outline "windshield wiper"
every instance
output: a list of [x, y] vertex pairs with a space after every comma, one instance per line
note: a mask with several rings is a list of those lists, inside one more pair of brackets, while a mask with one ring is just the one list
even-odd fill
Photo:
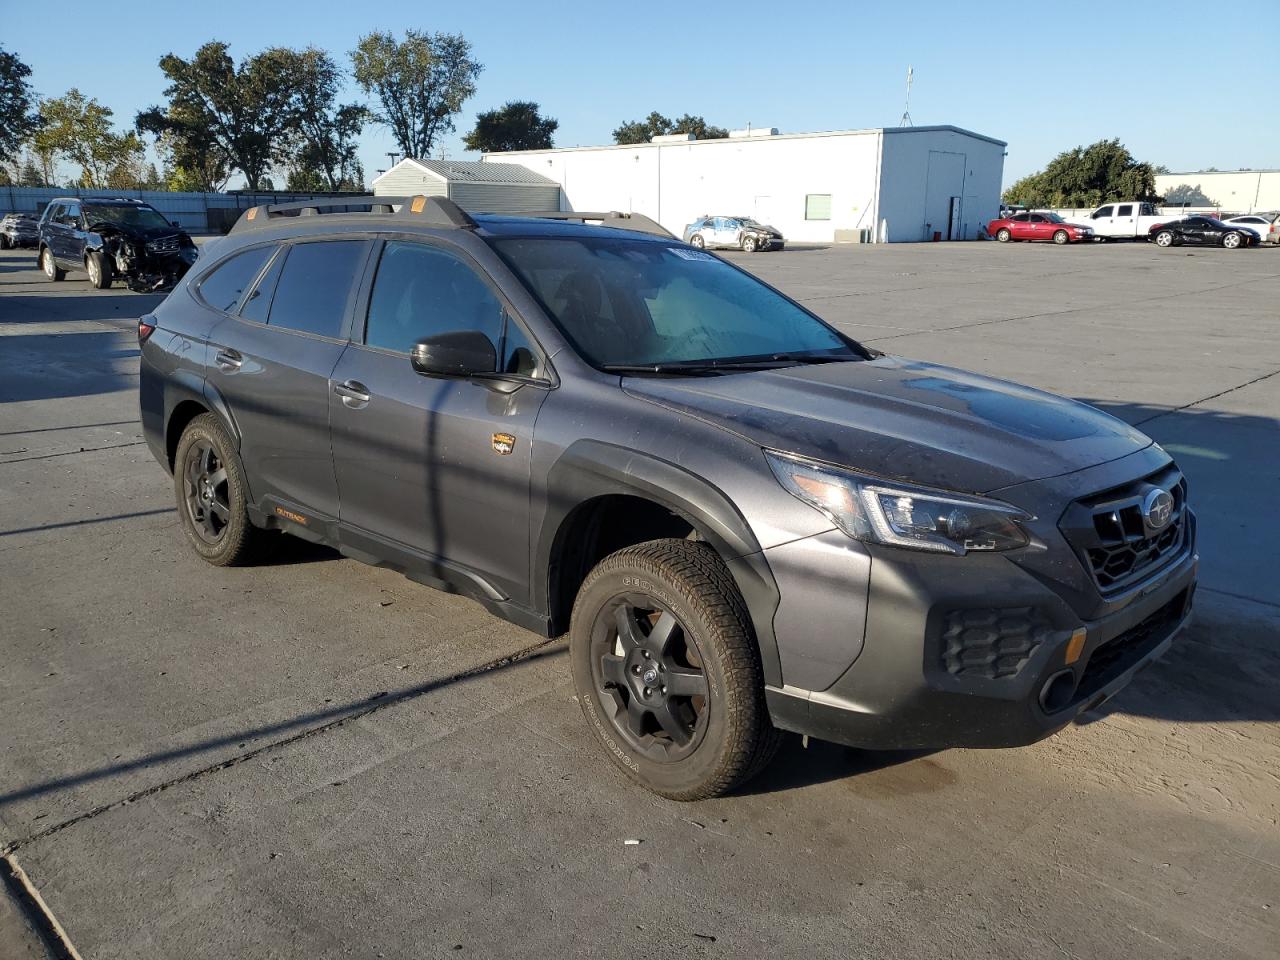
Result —
[[718, 372], [777, 369], [783, 364], [815, 364], [863, 359], [854, 353], [840, 355], [793, 353], [776, 353], [776, 354], [731, 358], [658, 362], [646, 364], [604, 364], [601, 369], [613, 373], [640, 373], [686, 375], [701, 375]]

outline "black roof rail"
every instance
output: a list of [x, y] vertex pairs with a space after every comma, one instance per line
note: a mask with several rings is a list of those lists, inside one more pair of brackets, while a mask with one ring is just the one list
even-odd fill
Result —
[[649, 217], [636, 213], [625, 213], [617, 211], [601, 212], [561, 211], [523, 212], [503, 215], [568, 221], [595, 222], [607, 227], [634, 231], [677, 240], [674, 234]]
[[419, 195], [408, 197], [367, 196], [328, 197], [289, 203], [261, 205], [249, 208], [240, 217], [229, 232], [234, 233], [265, 227], [281, 217], [331, 215], [341, 213], [370, 214], [409, 219], [428, 226], [459, 228], [475, 228], [476, 222], [454, 202], [444, 197]]

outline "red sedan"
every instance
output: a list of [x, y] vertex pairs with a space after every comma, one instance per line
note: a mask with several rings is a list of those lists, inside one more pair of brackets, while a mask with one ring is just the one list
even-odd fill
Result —
[[1040, 240], [1063, 244], [1076, 241], [1093, 239], [1094, 233], [1092, 228], [1067, 222], [1055, 213], [1040, 213], [1024, 212], [991, 221], [987, 228], [988, 235], [1002, 242], [1017, 240]]

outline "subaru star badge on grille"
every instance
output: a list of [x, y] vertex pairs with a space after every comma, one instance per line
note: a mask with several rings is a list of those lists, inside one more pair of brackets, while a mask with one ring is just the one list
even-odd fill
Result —
[[1172, 516], [1174, 501], [1170, 493], [1163, 489], [1155, 488], [1148, 493], [1143, 502], [1142, 511], [1144, 519], [1149, 529], [1157, 532], [1167, 526]]

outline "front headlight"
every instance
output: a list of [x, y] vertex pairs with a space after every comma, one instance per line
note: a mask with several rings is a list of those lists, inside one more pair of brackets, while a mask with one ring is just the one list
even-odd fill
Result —
[[969, 551], [1004, 551], [1028, 545], [1029, 539], [1019, 522], [1035, 519], [1018, 509], [1003, 503], [888, 482], [806, 459], [766, 450], [766, 459], [779, 482], [789, 493], [828, 516], [842, 531], [855, 539], [928, 551], [963, 555]]

